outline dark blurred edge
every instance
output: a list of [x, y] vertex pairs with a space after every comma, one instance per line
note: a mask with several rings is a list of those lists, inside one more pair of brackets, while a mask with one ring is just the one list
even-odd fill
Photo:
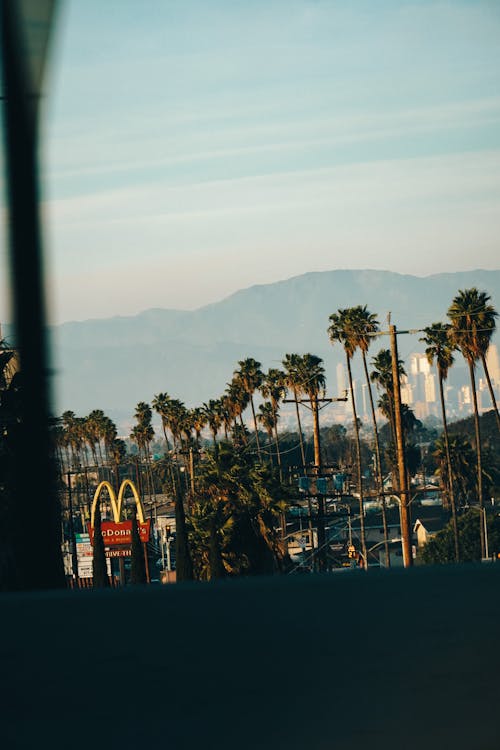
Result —
[[499, 686], [500, 564], [412, 568], [304, 576], [282, 576], [204, 583], [128, 587], [114, 590], [74, 591], [6, 594], [0, 598], [2, 742], [7, 749], [49, 748], [53, 750], [124, 750], [131, 748], [182, 750], [435, 750], [496, 750], [500, 749]]
[[50, 410], [49, 403], [48, 368], [42, 249], [39, 204], [37, 149], [37, 116], [39, 91], [35, 91], [29, 75], [27, 53], [20, 4], [14, 0], [1, 0], [1, 28], [7, 194], [8, 198], [10, 265], [16, 344], [20, 353], [22, 393], [21, 410], [13, 458], [15, 482], [11, 490], [15, 496], [16, 517], [12, 521], [10, 560], [4, 560], [0, 572], [0, 589], [37, 589], [61, 587], [65, 585], [60, 540], [60, 511], [56, 495], [50, 447], [48, 420]]

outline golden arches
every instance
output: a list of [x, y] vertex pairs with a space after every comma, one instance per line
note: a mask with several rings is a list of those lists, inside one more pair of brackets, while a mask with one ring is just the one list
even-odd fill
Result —
[[117, 520], [119, 521], [121, 517], [122, 508], [123, 500], [124, 493], [127, 486], [131, 488], [136, 504], [137, 512], [137, 516], [140, 523], [145, 523], [144, 510], [137, 490], [133, 482], [129, 479], [125, 479], [122, 483], [119, 490], [117, 506], [117, 510], [118, 516]]
[[140, 523], [145, 523], [144, 511], [142, 503], [134, 483], [129, 479], [125, 479], [120, 486], [117, 500], [115, 492], [111, 484], [107, 481], [102, 481], [98, 486], [94, 494], [91, 506], [91, 517], [90, 522], [93, 529], [94, 525], [95, 510], [102, 491], [107, 488], [109, 496], [115, 524], [119, 523], [121, 519], [124, 496], [125, 490], [128, 485], [131, 488], [135, 501], [137, 509], [137, 516]]

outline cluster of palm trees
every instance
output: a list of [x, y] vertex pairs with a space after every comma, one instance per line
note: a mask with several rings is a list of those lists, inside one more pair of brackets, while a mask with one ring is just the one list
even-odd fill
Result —
[[[193, 440], [199, 449], [201, 432], [206, 428], [211, 432], [215, 454], [217, 454], [219, 434], [223, 433], [226, 440], [230, 439], [255, 453], [260, 462], [264, 456], [276, 457], [276, 464], [281, 474], [281, 459], [278, 428], [281, 404], [289, 391], [295, 400], [302, 462], [306, 463], [303, 432], [298, 405], [300, 397], [305, 395], [314, 400], [324, 391], [326, 384], [322, 359], [311, 354], [286, 354], [283, 360], [283, 369], [271, 368], [264, 373], [261, 363], [253, 358], [241, 360], [222, 396], [217, 399], [211, 399], [200, 407], [188, 409], [182, 401], [171, 397], [165, 392], [155, 395], [152, 402], [153, 409], [160, 415], [166, 446], [170, 452], [170, 440], [175, 455]], [[254, 431], [253, 437], [244, 422], [243, 415], [246, 407], [250, 407]], [[259, 427], [268, 435], [269, 441], [266, 446], [262, 446]], [[256, 408], [255, 397], [258, 393], [264, 401]]]
[[[474, 419], [477, 491], [478, 506], [481, 510], [484, 506], [482, 451], [476, 381], [476, 369], [478, 361], [482, 364], [499, 430], [500, 424], [498, 409], [486, 361], [486, 354], [493, 334], [495, 330], [497, 313], [488, 294], [473, 288], [459, 291], [448, 310], [449, 323], [436, 323], [425, 329], [422, 341], [427, 345], [426, 352], [428, 360], [431, 364], [436, 363], [443, 423], [443, 438], [446, 468], [442, 473], [445, 478], [445, 487], [451, 507], [454, 532], [455, 557], [458, 562], [460, 558], [459, 534], [457, 525], [456, 474], [454, 469], [446, 415], [443, 384], [454, 361], [454, 352], [459, 351], [465, 360], [469, 370]], [[460, 459], [459, 452], [467, 453], [468, 446], [454, 442], [455, 465]], [[481, 554], [484, 558], [485, 550], [484, 525], [481, 521], [480, 526]]]
[[126, 452], [125, 442], [119, 438], [115, 423], [101, 409], [91, 411], [87, 417], [77, 417], [73, 411], [65, 411], [57, 421], [53, 428], [53, 432], [59, 465], [63, 472], [78, 468], [91, 466], [100, 467], [119, 464]]
[[[272, 367], [265, 373], [260, 362], [250, 357], [240, 361], [222, 395], [194, 408], [187, 408], [183, 402], [162, 391], [153, 397], [151, 406], [144, 402], [138, 403], [135, 413], [136, 424], [130, 435], [148, 468], [153, 486], [151, 471], [151, 444], [155, 437], [152, 421], [153, 409], [161, 419], [172, 486], [177, 494], [179, 488], [179, 455], [200, 451], [202, 431], [207, 430], [212, 436], [214, 459], [218, 460], [221, 434], [241, 452], [254, 457], [256, 465], [270, 465], [283, 483], [282, 460], [278, 427], [283, 401], [294, 402], [302, 467], [307, 467], [304, 437], [299, 406], [301, 402], [309, 406], [313, 416], [314, 466], [321, 467], [321, 452], [318, 414], [326, 386], [325, 371], [322, 359], [314, 354], [289, 353], [283, 357], [282, 368]], [[360, 353], [370, 407], [376, 494], [380, 499], [384, 531], [386, 566], [390, 562], [384, 486], [384, 462], [395, 466], [396, 429], [398, 416], [408, 435], [416, 420], [411, 409], [396, 399], [399, 381], [405, 374], [403, 362], [389, 349], [382, 349], [368, 362], [368, 353], [371, 345], [383, 332], [375, 315], [364, 304], [338, 310], [330, 316], [327, 332], [331, 343], [343, 347], [348, 377], [356, 453], [356, 482], [359, 499], [361, 546], [363, 557], [367, 559], [364, 519], [365, 490], [360, 431], [352, 368], [355, 355]], [[483, 507], [484, 494], [480, 428], [476, 389], [476, 370], [479, 362], [483, 366], [498, 424], [500, 426], [495, 396], [486, 364], [486, 352], [496, 326], [496, 312], [487, 293], [474, 288], [458, 292], [448, 310], [449, 323], [436, 322], [422, 331], [428, 360], [437, 367], [443, 426], [443, 441], [446, 466], [440, 472], [454, 523], [457, 561], [460, 557], [456, 515], [459, 505], [459, 489], [455, 468], [460, 460], [452, 453], [460, 450], [460, 444], [449, 439], [443, 386], [457, 351], [462, 354], [469, 368], [474, 413], [477, 496], [479, 507]], [[119, 461], [124, 449], [112, 421], [96, 409], [85, 418], [78, 418], [71, 412], [64, 412], [60, 421], [61, 439], [59, 443], [67, 464], [82, 465], [84, 457], [91, 455], [96, 465], [105, 460]], [[393, 445], [382, 456], [376, 406], [387, 420]], [[246, 426], [243, 415], [249, 407], [253, 433]], [[398, 489], [398, 480], [393, 469], [393, 488]], [[378, 398], [376, 405], [371, 385], [376, 387]], [[462, 451], [470, 451], [471, 446], [465, 447], [462, 440]], [[262, 431], [269, 439], [262, 441]], [[410, 450], [407, 439], [404, 449]], [[262, 401], [256, 406], [257, 395]], [[485, 548], [481, 530], [481, 545]]]

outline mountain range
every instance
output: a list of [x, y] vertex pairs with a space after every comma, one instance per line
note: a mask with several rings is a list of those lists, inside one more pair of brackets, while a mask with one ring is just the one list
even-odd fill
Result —
[[[190, 311], [154, 308], [136, 315], [65, 323], [51, 329], [52, 348], [55, 370], [56, 406], [58, 413], [69, 408], [81, 416], [99, 407], [119, 422], [130, 420], [137, 401], [150, 401], [155, 393], [165, 391], [192, 406], [221, 395], [239, 360], [251, 356], [262, 362], [264, 368], [278, 367], [286, 352], [313, 353], [324, 358], [330, 395], [336, 395], [335, 366], [344, 359], [342, 349], [330, 345], [326, 331], [330, 314], [340, 308], [361, 304], [377, 314], [382, 328], [387, 328], [387, 315], [399, 329], [419, 329], [445, 318], [447, 309], [458, 290], [475, 286], [490, 293], [494, 306], [500, 307], [500, 271], [480, 270], [439, 274], [423, 277], [376, 270], [335, 270], [309, 273], [271, 284], [257, 285], [241, 290], [218, 302]], [[418, 335], [399, 337], [400, 357], [423, 350]], [[373, 351], [390, 346], [388, 340], [382, 338]]]

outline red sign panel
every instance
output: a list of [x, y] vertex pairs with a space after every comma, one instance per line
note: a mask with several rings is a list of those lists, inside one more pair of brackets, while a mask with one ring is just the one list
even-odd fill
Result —
[[[117, 523], [107, 521], [103, 521], [101, 525], [102, 536], [104, 541], [105, 546], [118, 545], [131, 545], [132, 539], [131, 533], [132, 531], [132, 520]], [[141, 543], [149, 541], [150, 531], [150, 521], [149, 519], [144, 523], [138, 523]], [[88, 523], [88, 528], [92, 545], [93, 543], [94, 529]]]

